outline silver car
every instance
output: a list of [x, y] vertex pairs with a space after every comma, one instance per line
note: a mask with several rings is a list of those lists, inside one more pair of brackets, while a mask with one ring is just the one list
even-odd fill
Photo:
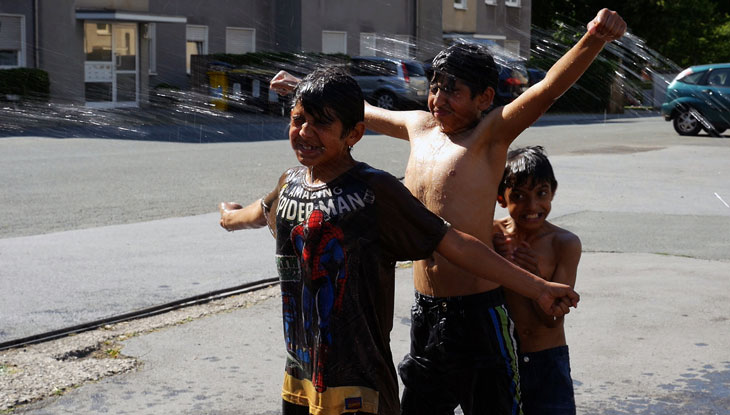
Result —
[[362, 56], [352, 57], [349, 66], [350, 73], [360, 86], [367, 100], [372, 104], [387, 109], [400, 109], [408, 107], [425, 107], [428, 95], [428, 80], [423, 66], [419, 61], [393, 58]]

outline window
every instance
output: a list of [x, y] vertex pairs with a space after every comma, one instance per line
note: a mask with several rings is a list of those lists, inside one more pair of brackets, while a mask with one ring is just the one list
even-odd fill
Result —
[[505, 0], [505, 5], [508, 7], [521, 7], [521, 3], [520, 0]]
[[21, 67], [25, 66], [25, 23], [24, 16], [0, 14], [0, 68]]
[[335, 31], [322, 31], [322, 52], [332, 54], [336, 53], [340, 53], [347, 54], [347, 32]]
[[497, 3], [497, 0], [485, 0], [485, 4], [490, 5], [495, 5], [496, 7]]
[[679, 74], [676, 79], [677, 81], [689, 84], [698, 84], [699, 80], [708, 72], [706, 71], [696, 72], [692, 72], [691, 69], [687, 69]]
[[242, 54], [251, 52], [255, 52], [255, 29], [249, 28], [226, 27], [226, 53], [235, 54]]
[[186, 70], [189, 75], [191, 72], [191, 55], [204, 55], [208, 53], [208, 26], [190, 25], [186, 26]]
[[467, 0], [454, 0], [454, 8], [457, 9], [462, 9], [466, 10], [467, 8]]
[[722, 87], [730, 87], [730, 69], [715, 69], [710, 72], [708, 79], [707, 84], [711, 86]]
[[359, 54], [362, 56], [376, 56], [377, 51], [376, 46], [376, 33], [360, 33], [360, 47]]

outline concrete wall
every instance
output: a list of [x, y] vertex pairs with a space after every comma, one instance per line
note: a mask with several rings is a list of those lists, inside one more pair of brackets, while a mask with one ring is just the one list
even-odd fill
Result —
[[477, 16], [478, 12], [484, 4], [484, 0], [467, 0], [467, 9], [454, 8], [454, 0], [442, 0], [443, 16], [443, 32], [474, 33], [477, 31]]
[[145, 12], [149, 10], [149, 0], [76, 0], [75, 8], [80, 9], [102, 9], [119, 10], [141, 12]]
[[39, 54], [40, 68], [48, 72], [50, 81], [51, 97], [52, 101], [80, 103], [84, 102], [84, 67], [85, 57], [83, 49], [83, 21], [77, 20], [75, 16], [75, 0], [39, 0], [39, 32], [40, 50]]
[[430, 61], [444, 46], [443, 35], [443, 9], [441, 0], [432, 0], [428, 1], [417, 1], [416, 15], [417, 13], [416, 30], [417, 40], [418, 46], [416, 56], [417, 59], [422, 61], [426, 60]]
[[[187, 24], [208, 26], [208, 54], [225, 53], [226, 39], [226, 27], [255, 28], [256, 51], [277, 50], [276, 39], [276, 26], [272, 24], [275, 17], [275, 1], [235, 0], [180, 0], [174, 1], [150, 0], [150, 13], [188, 17]], [[186, 41], [186, 24], [163, 24], [157, 23], [157, 75], [150, 80], [150, 85], [154, 86], [159, 83], [168, 83], [183, 88], [190, 87], [189, 77], [186, 73], [185, 55]]]
[[[503, 1], [498, 1], [496, 5], [488, 5], [481, 1], [478, 2], [479, 6], [477, 22], [477, 29], [475, 33], [485, 35], [491, 35], [504, 36], [508, 40], [516, 40], [520, 41], [520, 56], [527, 58], [530, 53], [531, 11], [532, 0], [521, 0], [521, 7], [509, 7], [505, 5]], [[503, 47], [503, 42], [500, 40], [499, 44]]]
[[360, 33], [376, 33], [380, 35], [406, 35], [415, 36], [416, 19], [415, 14], [416, 0], [372, 0], [367, 2], [355, 0], [302, 0], [305, 4], [301, 10], [302, 43], [301, 50], [308, 52], [322, 52], [322, 30], [347, 31], [347, 54], [356, 55], [360, 53]]
[[4, 14], [25, 15], [25, 38], [26, 44], [25, 67], [36, 67], [35, 56], [35, 40], [34, 13], [33, 0], [0, 0], [0, 14]]
[[276, 51], [297, 52], [302, 50], [302, 23], [301, 19], [302, 11], [302, 0], [275, 0], [274, 3], [274, 34], [274, 43], [271, 49]]

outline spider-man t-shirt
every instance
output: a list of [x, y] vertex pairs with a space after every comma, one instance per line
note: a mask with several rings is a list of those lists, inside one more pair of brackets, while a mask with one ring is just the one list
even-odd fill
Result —
[[312, 186], [306, 183], [306, 167], [288, 169], [282, 178], [278, 192], [268, 198], [270, 225], [275, 214], [277, 266], [281, 282], [284, 337], [288, 355], [282, 397], [288, 402], [309, 406], [312, 414], [339, 414], [351, 411], [385, 414], [398, 413], [398, 383], [389, 344], [393, 320], [394, 294], [394, 267], [396, 261], [423, 259], [430, 256], [448, 229], [448, 223], [429, 211], [392, 175], [361, 163], [325, 185]]

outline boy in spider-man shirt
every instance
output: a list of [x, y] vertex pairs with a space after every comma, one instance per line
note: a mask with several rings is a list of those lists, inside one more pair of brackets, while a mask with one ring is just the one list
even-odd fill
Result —
[[229, 230], [271, 226], [276, 238], [276, 257], [282, 292], [284, 330], [288, 355], [282, 394], [284, 415], [336, 415], [351, 413], [397, 415], [399, 411], [397, 378], [389, 343], [393, 324], [394, 266], [397, 260], [428, 259], [436, 252], [480, 278], [493, 280], [537, 301], [546, 313], [561, 316], [578, 303], [578, 296], [570, 287], [545, 281], [510, 263], [477, 239], [454, 229], [420, 202], [392, 175], [354, 160], [351, 155], [352, 147], [364, 134], [364, 102], [362, 93], [355, 80], [336, 68], [315, 70], [298, 85], [294, 94], [289, 133], [290, 143], [301, 165], [287, 170], [269, 195], [245, 207], [221, 203], [221, 226]]

